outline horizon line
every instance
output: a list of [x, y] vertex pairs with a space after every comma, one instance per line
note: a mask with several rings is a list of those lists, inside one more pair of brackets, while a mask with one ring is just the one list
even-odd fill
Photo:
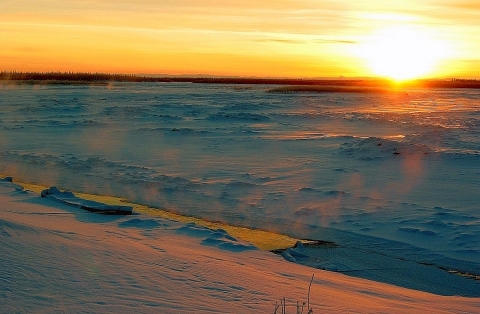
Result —
[[[217, 75], [204, 73], [190, 74], [179, 74], [157, 73], [137, 73], [115, 72], [102, 72], [80, 71], [29, 71], [3, 70], [0, 73], [0, 79], [3, 79], [6, 74], [23, 75], [56, 75], [69, 76], [73, 75], [104, 76], [109, 76], [113, 77], [117, 76], [126, 77], [149, 78], [190, 78], [199, 79], [203, 78], [212, 79], [245, 79], [286, 80], [371, 80], [376, 80], [395, 81], [390, 78], [378, 76], [346, 76], [342, 75], [330, 76], [308, 76], [304, 77], [286, 76], [258, 76], [254, 75], [250, 76], [230, 75]], [[407, 81], [444, 80], [453, 80], [476, 81], [480, 80], [480, 76], [476, 77], [463, 77], [449, 76], [447, 77], [424, 77], [406, 80]]]

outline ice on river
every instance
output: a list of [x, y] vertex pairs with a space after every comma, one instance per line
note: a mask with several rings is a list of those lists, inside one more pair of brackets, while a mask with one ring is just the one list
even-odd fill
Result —
[[180, 213], [233, 224], [282, 232], [300, 238], [330, 241], [339, 246], [312, 266], [388, 281], [373, 270], [357, 271], [356, 265], [342, 261], [342, 250], [360, 249], [364, 252], [448, 271], [478, 276], [480, 272], [480, 136], [480, 92], [476, 90], [409, 90], [392, 93], [308, 93], [286, 94], [266, 93], [272, 86], [254, 85], [236, 89], [233, 85], [116, 83], [109, 86], [40, 86], [20, 85], [1, 88], [0, 145], [0, 172], [25, 182], [34, 182], [67, 190], [117, 196], [136, 202]]

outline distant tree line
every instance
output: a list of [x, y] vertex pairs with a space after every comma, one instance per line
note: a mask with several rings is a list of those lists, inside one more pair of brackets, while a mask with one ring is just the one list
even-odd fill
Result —
[[[312, 85], [329, 86], [372, 87], [388, 87], [393, 83], [386, 79], [375, 78], [369, 79], [347, 79], [343, 78], [327, 79], [303, 79], [281, 78], [259, 78], [237, 77], [199, 77], [177, 76], [144, 76], [133, 74], [115, 74], [101, 73], [79, 72], [28, 72], [2, 71], [0, 74], [0, 80], [28, 83], [53, 84], [90, 84], [116, 82], [183, 82], [213, 84], [250, 84], [310, 86]], [[402, 83], [402, 86], [409, 87], [448, 88], [480, 88], [480, 80], [470, 79], [455, 79], [444, 79], [418, 80]]]
[[321, 85], [325, 84], [342, 85], [365, 85], [378, 84], [377, 80], [332, 79], [303, 79], [281, 78], [257, 78], [235, 77], [204, 77], [172, 76], [143, 76], [132, 74], [116, 74], [79, 72], [20, 72], [12, 71], [10, 72], [4, 71], [0, 73], [0, 80], [33, 81], [46, 81], [97, 82], [181, 82], [221, 84], [266, 84], [289, 85]]
[[78, 81], [101, 82], [117, 81], [118, 82], [127, 82], [146, 81], [153, 78], [142, 77], [131, 74], [112, 74], [100, 73], [78, 72], [20, 72], [12, 71], [10, 72], [4, 71], [0, 73], [0, 80], [7, 80], [30, 81], [71, 81], [73, 82]]
[[480, 82], [480, 80], [474, 79], [465, 79], [453, 78], [452, 81], [461, 82]]
[[420, 82], [422, 82], [422, 86], [432, 88], [463, 88], [480, 89], [480, 80], [472, 79], [460, 79], [454, 78], [450, 80], [424, 80]]

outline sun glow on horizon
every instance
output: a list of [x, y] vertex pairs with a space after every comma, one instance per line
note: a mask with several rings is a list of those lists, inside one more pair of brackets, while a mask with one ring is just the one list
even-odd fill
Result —
[[370, 70], [376, 75], [389, 78], [398, 81], [402, 81], [420, 78], [426, 76], [435, 74], [441, 61], [447, 58], [449, 52], [448, 45], [444, 42], [437, 39], [426, 31], [409, 26], [396, 26], [382, 29], [370, 36], [362, 45], [360, 51], [360, 55], [366, 62]]

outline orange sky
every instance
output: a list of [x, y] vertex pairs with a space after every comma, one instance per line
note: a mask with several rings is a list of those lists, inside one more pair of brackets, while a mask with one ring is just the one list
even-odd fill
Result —
[[[383, 71], [377, 69], [398, 61], [398, 56], [373, 65], [382, 55], [377, 53], [390, 43], [383, 43], [384, 38], [376, 34], [393, 27], [409, 27], [429, 38], [426, 45], [420, 45], [419, 41], [403, 43], [401, 54], [416, 58], [416, 50], [422, 50], [424, 55], [437, 55], [434, 65], [423, 73], [412, 75], [456, 77], [480, 77], [480, 2], [476, 0], [366, 0], [362, 1], [340, 0], [304, 0], [254, 1], [212, 0], [208, 1], [190, 0], [2, 0], [0, 4], [0, 70], [33, 71], [75, 71], [164, 74], [198, 74], [277, 77], [369, 76], [386, 75], [397, 70]], [[410, 62], [424, 63], [422, 59]]]

